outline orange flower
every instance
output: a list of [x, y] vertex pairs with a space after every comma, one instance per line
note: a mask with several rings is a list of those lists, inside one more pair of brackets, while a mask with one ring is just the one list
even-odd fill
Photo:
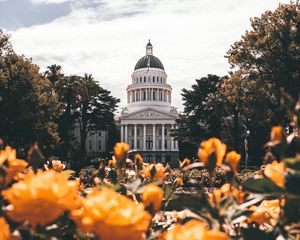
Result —
[[148, 185], [143, 191], [142, 196], [142, 200], [146, 208], [151, 208], [149, 209], [154, 211], [152, 212], [156, 212], [160, 210], [161, 205], [163, 198], [163, 192], [161, 188], [154, 185]]
[[99, 239], [104, 240], [116, 239], [121, 240], [139, 240], [143, 239], [151, 220], [151, 215], [144, 210], [144, 205], [141, 203], [136, 204], [128, 198], [120, 195], [111, 189], [106, 188], [102, 188], [99, 190], [93, 189], [92, 191], [86, 198], [82, 199], [82, 208], [71, 212], [71, 216], [79, 228], [83, 232], [93, 232]]
[[60, 162], [62, 161], [58, 160], [52, 160], [52, 167], [55, 171], [60, 172], [62, 172], [65, 167], [65, 165]]
[[198, 155], [199, 159], [203, 162], [205, 166], [209, 167], [209, 169], [213, 169], [216, 166], [221, 166], [222, 164], [223, 158], [226, 152], [226, 145], [222, 143], [219, 139], [215, 138], [211, 138], [206, 141], [203, 141], [200, 145], [200, 147], [198, 151]]
[[246, 194], [246, 193], [241, 190], [241, 188], [237, 188], [232, 186], [231, 187], [229, 183], [225, 183], [227, 184], [222, 185], [220, 189], [217, 189], [213, 190], [213, 193], [208, 193], [208, 198], [211, 204], [213, 205], [218, 204], [216, 205], [220, 204], [222, 197], [228, 198], [229, 197], [233, 197], [236, 201], [239, 204], [243, 203], [244, 198]]
[[226, 162], [230, 167], [234, 173], [236, 173], [238, 168], [238, 167], [241, 157], [242, 156], [235, 151], [232, 151], [230, 152], [226, 155], [226, 160], [225, 160]]
[[264, 172], [265, 176], [267, 177], [278, 186], [283, 188], [285, 184], [285, 180], [284, 176], [285, 170], [285, 166], [283, 162], [278, 163], [277, 161], [273, 161], [271, 164], [267, 164], [265, 167]]
[[[0, 152], [0, 168], [3, 167], [4, 167], [5, 172], [5, 176], [0, 175], [0, 184], [6, 184], [11, 182], [18, 173], [24, 170], [25, 170], [28, 165], [28, 163], [24, 160], [16, 159], [16, 150], [11, 148], [12, 147], [7, 146], [5, 149]], [[7, 160], [7, 166], [4, 166], [4, 164]]]
[[222, 197], [222, 193], [221, 189], [214, 189], [212, 193], [208, 193], [208, 198], [211, 204], [215, 206], [215, 205], [219, 205], [221, 201]]
[[181, 240], [185, 239], [192, 240], [225, 240], [229, 239], [227, 235], [225, 233], [212, 230], [207, 230], [204, 225], [203, 223], [198, 220], [191, 220], [189, 221], [183, 225], [179, 224], [175, 224], [175, 226], [168, 231], [163, 234], [159, 237], [159, 240]]
[[271, 135], [271, 142], [273, 142], [275, 144], [281, 143], [282, 142], [283, 134], [283, 130], [281, 126], [274, 126], [273, 128], [272, 126]]
[[143, 164], [143, 159], [141, 155], [140, 154], [136, 154], [135, 157], [137, 161], [137, 164], [140, 166], [144, 165]]
[[248, 210], [253, 211], [251, 215], [247, 218], [247, 220], [250, 224], [254, 222], [260, 225], [267, 223], [267, 224], [276, 225], [280, 215], [280, 203], [278, 199], [274, 199], [276, 200], [265, 200], [258, 206], [251, 206]]
[[130, 150], [130, 146], [126, 143], [122, 142], [119, 142], [115, 144], [114, 151], [114, 155], [117, 161], [121, 162], [125, 164], [126, 159], [128, 151]]
[[114, 168], [115, 167], [117, 163], [115, 159], [114, 158], [108, 161], [108, 165], [110, 168]]
[[191, 161], [189, 160], [191, 159], [186, 158], [182, 161], [184, 162], [179, 162], [179, 167], [182, 168], [183, 168], [189, 165]]
[[165, 177], [164, 172], [165, 174], [165, 169], [163, 165], [159, 163], [157, 164], [151, 164], [144, 167], [143, 170], [144, 176], [147, 178], [158, 179], [163, 180]]
[[183, 179], [180, 177], [179, 177], [175, 179], [174, 182], [176, 186], [182, 186], [183, 184]]
[[10, 230], [8, 225], [3, 217], [0, 217], [0, 239], [3, 240], [9, 240], [10, 238]]
[[45, 172], [39, 171], [35, 174], [32, 171], [25, 175], [24, 180], [14, 184], [10, 189], [3, 191], [3, 197], [11, 203], [7, 208], [7, 214], [13, 221], [19, 222], [27, 220], [34, 227], [37, 225], [45, 225], [57, 219], [64, 211], [76, 208], [78, 203], [77, 199], [78, 185], [78, 181], [68, 181], [66, 175], [50, 170]]

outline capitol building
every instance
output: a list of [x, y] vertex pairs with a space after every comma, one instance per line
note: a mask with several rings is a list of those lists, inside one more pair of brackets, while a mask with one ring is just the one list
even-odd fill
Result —
[[138, 60], [131, 76], [131, 83], [127, 87], [127, 106], [123, 108], [119, 118], [121, 141], [125, 142], [129, 144], [134, 153], [140, 153], [146, 162], [169, 162], [177, 160], [178, 156], [178, 143], [171, 135], [171, 131], [175, 126], [175, 121], [178, 117], [178, 112], [172, 105], [172, 87], [167, 82], [167, 75], [165, 71], [164, 66], [161, 61], [157, 57], [153, 55], [153, 47], [149, 40], [146, 46], [146, 54]]

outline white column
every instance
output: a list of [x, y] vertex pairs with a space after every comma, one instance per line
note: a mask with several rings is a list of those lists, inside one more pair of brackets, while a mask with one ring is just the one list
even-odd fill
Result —
[[128, 129], [128, 125], [126, 123], [125, 125], [125, 135], [124, 142], [127, 143], [127, 136], [128, 134], [127, 135], [128, 131], [127, 133]]
[[148, 101], [148, 89], [146, 87], [145, 92], [146, 97], [145, 101]]
[[[174, 145], [175, 150], [178, 150], [178, 141], [176, 139], [174, 142], [175, 147]], [[177, 126], [176, 129], [178, 128]]]
[[156, 141], [155, 132], [156, 128], [155, 130], [155, 124], [153, 124], [153, 146], [152, 150], [155, 151], [155, 145]]
[[165, 126], [166, 125], [162, 124], [162, 151], [165, 151]]
[[134, 124], [134, 149], [137, 149], [137, 126], [138, 125]]
[[[174, 137], [171, 137], [171, 151], [175, 150], [174, 149]], [[172, 129], [174, 129], [174, 125], [172, 123], [171, 128]]]
[[145, 152], [146, 148], [146, 124], [144, 124], [143, 127], [143, 149]]
[[125, 126], [121, 125], [121, 142], [124, 142], [124, 127]]
[[140, 88], [139, 93], [140, 97], [140, 101], [142, 101], [142, 92]]

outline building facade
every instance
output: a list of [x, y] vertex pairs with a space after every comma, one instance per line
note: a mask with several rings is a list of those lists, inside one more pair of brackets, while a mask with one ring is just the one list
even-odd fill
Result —
[[150, 162], [167, 162], [176, 161], [178, 157], [178, 143], [171, 135], [171, 131], [175, 126], [175, 121], [178, 117], [178, 111], [171, 105], [172, 95], [172, 87], [167, 82], [167, 75], [161, 61], [153, 55], [153, 47], [149, 40], [146, 46], [146, 55], [139, 59], [135, 66], [132, 76], [132, 82], [127, 88], [127, 105], [120, 114], [120, 125], [121, 141], [128, 143], [133, 151], [142, 155], [145, 161]]

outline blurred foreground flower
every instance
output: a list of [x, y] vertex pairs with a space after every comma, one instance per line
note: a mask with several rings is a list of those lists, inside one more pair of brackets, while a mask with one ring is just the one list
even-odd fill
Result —
[[264, 171], [264, 175], [267, 177], [278, 186], [283, 188], [285, 184], [285, 175], [284, 177], [285, 170], [285, 166], [283, 162], [278, 163], [277, 161], [273, 161], [271, 164], [267, 164], [265, 167]]
[[213, 169], [217, 166], [221, 166], [223, 161], [224, 156], [226, 152], [226, 145], [222, 143], [219, 139], [215, 138], [211, 138], [206, 141], [201, 142], [198, 152], [198, 156], [205, 166], [209, 168], [209, 171]]
[[258, 206], [250, 206], [249, 210], [254, 212], [248, 217], [247, 221], [250, 223], [254, 222], [260, 225], [265, 224], [265, 223], [270, 224], [273, 226], [276, 224], [279, 218], [280, 214], [280, 201], [277, 199], [273, 200], [265, 200]]
[[179, 167], [182, 168], [186, 167], [187, 166], [191, 163], [190, 159], [186, 158], [182, 161], [183, 162], [179, 161]]
[[79, 186], [78, 185], [78, 181], [69, 181], [66, 176], [51, 170], [45, 172], [39, 171], [35, 174], [32, 171], [25, 175], [24, 180], [14, 184], [10, 189], [3, 191], [4, 198], [9, 201], [10, 204], [7, 208], [7, 215], [13, 220], [17, 222], [27, 221], [34, 227], [37, 225], [45, 225], [57, 219], [64, 211], [76, 208], [78, 205], [77, 195]]
[[142, 196], [142, 200], [145, 206], [145, 208], [149, 209], [151, 213], [154, 213], [160, 210], [161, 205], [163, 198], [163, 192], [161, 188], [154, 185], [147, 185], [143, 191]]
[[127, 143], [121, 142], [119, 142], [115, 144], [114, 149], [114, 155], [117, 162], [118, 166], [123, 167], [124, 167], [126, 162], [127, 154], [130, 149], [130, 147]]
[[271, 131], [271, 135], [270, 138], [271, 142], [275, 145], [281, 143], [284, 136], [282, 127], [280, 126], [273, 126]]
[[6, 240], [10, 239], [10, 232], [9, 227], [4, 218], [2, 217], [0, 217], [0, 239], [2, 240]]
[[52, 160], [52, 167], [55, 171], [60, 172], [62, 172], [64, 170], [65, 166], [66, 165], [62, 164], [60, 160]]
[[235, 151], [230, 151], [232, 152], [229, 152], [226, 156], [225, 162], [230, 166], [231, 170], [235, 173], [237, 172], [239, 164], [241, 157], [242, 156]]
[[136, 204], [128, 198], [120, 195], [111, 189], [106, 188], [102, 188], [99, 190], [94, 190], [84, 199], [82, 199], [82, 208], [77, 210], [72, 211], [71, 215], [79, 228], [83, 232], [93, 232], [99, 239], [104, 240], [116, 239], [121, 240], [140, 240], [145, 239], [145, 233], [147, 230], [151, 220], [151, 215], [144, 210], [144, 206], [142, 203]]
[[212, 230], [208, 230], [206, 229], [204, 224], [201, 222], [197, 220], [191, 220], [189, 221], [183, 225], [179, 224], [177, 224], [172, 228], [168, 231], [163, 234], [159, 239], [160, 240], [184, 240], [182, 239], [191, 240], [225, 240], [229, 239], [227, 235], [225, 233], [217, 231]]
[[143, 170], [144, 176], [147, 178], [158, 179], [163, 180], [165, 177], [164, 172], [165, 174], [165, 169], [163, 165], [159, 163], [157, 164], [151, 164], [144, 167]]
[[[7, 146], [5, 149], [0, 152], [0, 168], [1, 168], [5, 171], [4, 177], [1, 173], [0, 178], [0, 184], [6, 184], [11, 182], [18, 173], [24, 170], [25, 170], [28, 165], [28, 163], [24, 160], [16, 159], [16, 150], [11, 148], [12, 147]], [[4, 163], [7, 161], [7, 164]]]
[[222, 185], [220, 189], [215, 189], [211, 192], [213, 193], [208, 193], [208, 198], [211, 204], [214, 205], [219, 205], [223, 197], [227, 198], [232, 197], [233, 197], [235, 201], [239, 204], [242, 204], [246, 195], [246, 193], [242, 191], [240, 187], [236, 187], [232, 186], [228, 183], [227, 183], [223, 185]]

